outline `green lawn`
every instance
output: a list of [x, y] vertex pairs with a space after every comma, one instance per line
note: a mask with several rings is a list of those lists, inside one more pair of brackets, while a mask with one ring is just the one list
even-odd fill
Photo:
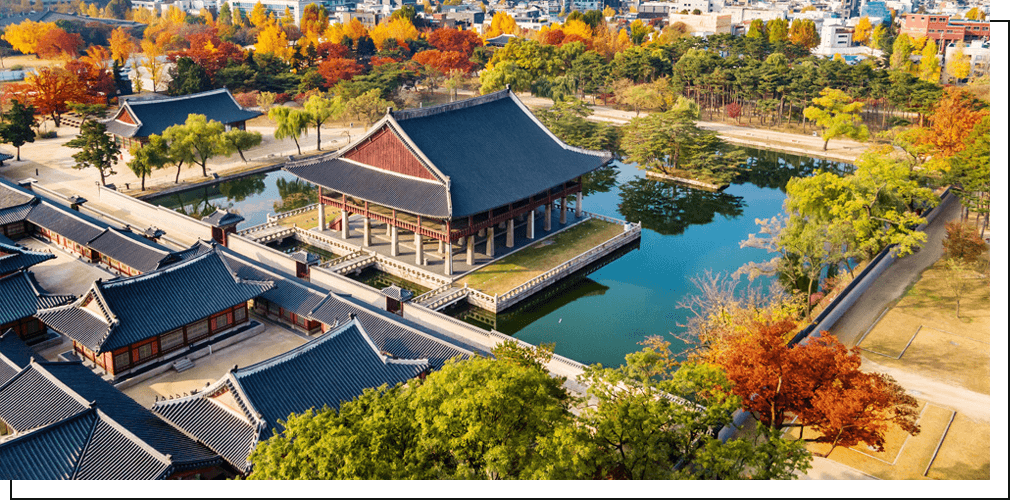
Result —
[[459, 279], [470, 287], [492, 295], [504, 293], [620, 234], [624, 230], [621, 225], [595, 219], [591, 219], [566, 230], [553, 235]]

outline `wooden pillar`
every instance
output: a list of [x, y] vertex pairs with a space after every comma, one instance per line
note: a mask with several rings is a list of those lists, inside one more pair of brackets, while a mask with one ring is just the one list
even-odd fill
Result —
[[341, 222], [341, 239], [347, 240], [349, 236], [348, 219], [348, 213], [346, 208], [342, 208], [340, 212]]
[[559, 220], [561, 225], [567, 225], [567, 196], [563, 196], [560, 201], [561, 201], [560, 208], [560, 215]]
[[552, 215], [553, 201], [548, 201], [544, 206], [545, 214], [543, 226], [544, 231], [547, 232], [551, 231]]
[[577, 219], [582, 217], [582, 190], [576, 193], [576, 198], [575, 215]]
[[474, 252], [475, 236], [472, 234], [467, 237], [466, 242], [466, 263], [471, 266], [474, 265]]
[[486, 254], [492, 258], [495, 256], [494, 227], [493, 225], [489, 227], [488, 226], [487, 231]]
[[422, 261], [423, 252], [423, 241], [421, 233], [414, 233], [415, 255], [415, 264], [421, 267], [423, 260]]
[[507, 220], [506, 246], [508, 248], [514, 248], [514, 218]]
[[445, 243], [445, 261], [444, 268], [445, 266], [444, 274], [451, 277], [453, 273], [452, 258], [453, 260], [452, 251], [452, 245], [451, 241]]
[[527, 223], [527, 239], [534, 239], [535, 230], [534, 226], [535, 222], [535, 208], [529, 212]]

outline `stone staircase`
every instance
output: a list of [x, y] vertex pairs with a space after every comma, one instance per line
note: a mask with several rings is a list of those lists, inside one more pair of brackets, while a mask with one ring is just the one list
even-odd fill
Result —
[[176, 372], [180, 373], [194, 367], [194, 363], [187, 357], [185, 357], [173, 363], [173, 367]]

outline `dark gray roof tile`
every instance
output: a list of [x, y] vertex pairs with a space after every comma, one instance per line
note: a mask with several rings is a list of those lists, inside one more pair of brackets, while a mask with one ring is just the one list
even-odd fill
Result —
[[172, 252], [160, 245], [152, 242], [130, 232], [109, 228], [88, 243], [89, 247], [134, 269], [144, 273], [158, 269], [161, 264], [170, 258]]
[[[104, 122], [109, 132], [126, 137], [145, 137], [155, 134], [162, 134], [167, 127], [184, 123], [190, 114], [201, 114], [212, 120], [226, 124], [248, 120], [260, 116], [260, 112], [242, 108], [233, 98], [227, 89], [222, 88], [205, 92], [170, 98], [125, 102], [120, 109], [127, 108], [140, 122], [136, 125], [130, 125], [111, 119]], [[114, 116], [120, 115], [118, 110]]]
[[47, 252], [40, 252], [27, 249], [0, 241], [0, 276], [27, 268], [42, 262], [55, 258], [54, 254]]

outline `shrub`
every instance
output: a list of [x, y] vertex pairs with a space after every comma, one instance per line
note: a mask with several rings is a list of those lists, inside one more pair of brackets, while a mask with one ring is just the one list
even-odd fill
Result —
[[36, 139], [49, 139], [57, 137], [57, 130], [47, 130], [45, 131], [36, 131]]
[[974, 263], [986, 249], [986, 243], [975, 231], [975, 229], [962, 222], [955, 222], [954, 221], [946, 223], [947, 236], [942, 243], [945, 251], [950, 258], [962, 260], [967, 263]]
[[237, 103], [238, 102], [240, 106], [248, 108], [255, 107], [257, 106], [256, 98], [258, 94], [258, 91], [253, 91], [251, 92], [247, 92], [237, 93], [233, 95]]

